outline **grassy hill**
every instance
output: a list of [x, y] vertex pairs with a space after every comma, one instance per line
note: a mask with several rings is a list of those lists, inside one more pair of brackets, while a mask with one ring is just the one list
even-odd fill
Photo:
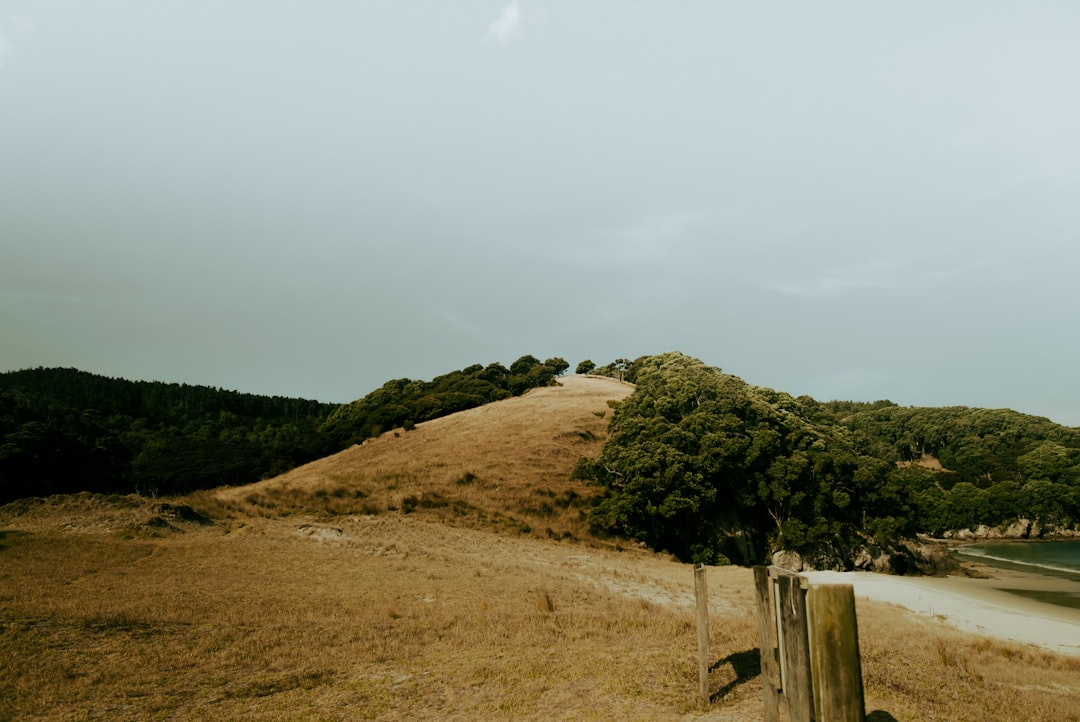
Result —
[[[86, 494], [21, 500], [0, 508], [0, 703], [0, 719], [439, 719], [758, 720], [762, 696], [754, 662], [757, 645], [750, 570], [732, 567], [709, 569], [714, 703], [704, 712], [698, 706], [692, 568], [623, 541], [590, 537], [579, 502], [593, 491], [567, 478], [579, 456], [600, 454], [612, 400], [625, 397], [631, 387], [609, 379], [572, 377], [556, 386], [396, 431], [258, 484], [167, 499]], [[1080, 661], [961, 634], [887, 606], [859, 600], [859, 617], [867, 707], [903, 720], [1006, 720], [1019, 708], [1029, 720], [1072, 719], [1080, 686]]]
[[268, 517], [296, 509], [335, 514], [342, 512], [377, 514], [389, 511], [434, 516], [460, 526], [507, 529], [558, 538], [583, 538], [589, 535], [584, 515], [594, 491], [582, 482], [569, 482], [570, 473], [579, 457], [599, 455], [611, 410], [606, 402], [627, 397], [633, 386], [608, 378], [574, 376], [561, 379], [560, 385], [531, 390], [526, 396], [512, 398], [419, 424], [412, 431], [394, 430], [332, 456], [310, 463], [276, 478], [248, 486], [217, 490], [212, 497], [228, 509]]

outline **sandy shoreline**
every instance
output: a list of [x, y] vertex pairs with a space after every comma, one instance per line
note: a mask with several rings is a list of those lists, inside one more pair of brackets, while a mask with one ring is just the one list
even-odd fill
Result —
[[812, 584], [852, 584], [857, 604], [859, 599], [869, 599], [898, 605], [919, 614], [944, 621], [963, 631], [1039, 647], [1059, 653], [1080, 656], [1080, 609], [1040, 601], [1034, 597], [1080, 595], [1080, 582], [979, 564], [964, 564], [984, 574], [986, 578], [956, 577], [902, 577], [864, 572], [803, 572]]

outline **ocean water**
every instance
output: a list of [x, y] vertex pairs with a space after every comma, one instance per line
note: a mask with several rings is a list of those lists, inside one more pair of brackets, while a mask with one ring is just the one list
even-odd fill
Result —
[[1080, 576], [1080, 541], [1010, 541], [1008, 542], [986, 542], [962, 546], [956, 550], [961, 554], [978, 558], [986, 563], [1001, 563], [1030, 572], [1049, 574], [1055, 576]]
[[1007, 542], [988, 542], [962, 546], [957, 549], [958, 553], [986, 564], [1035, 574], [1047, 581], [1037, 583], [1017, 584], [1015, 579], [1011, 583], [998, 587], [1003, 591], [1037, 601], [1080, 611], [1080, 541], [1039, 542], [1035, 541], [1011, 541]]

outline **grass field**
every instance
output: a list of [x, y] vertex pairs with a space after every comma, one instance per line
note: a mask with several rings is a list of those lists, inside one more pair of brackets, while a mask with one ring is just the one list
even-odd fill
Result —
[[[698, 698], [692, 569], [687, 565], [617, 540], [592, 538], [582, 515], [590, 490], [565, 478], [579, 455], [598, 453], [610, 411], [605, 402], [629, 391], [609, 379], [567, 379], [565, 385], [400, 431], [257, 485], [167, 500], [82, 495], [20, 502], [0, 509], [0, 719], [249, 719], [272, 720], [432, 719], [759, 720], [762, 712], [751, 572], [741, 568], [709, 568], [713, 702], [703, 710]], [[971, 636], [884, 604], [859, 600], [858, 613], [867, 709], [875, 720], [1080, 720], [1080, 660]]]

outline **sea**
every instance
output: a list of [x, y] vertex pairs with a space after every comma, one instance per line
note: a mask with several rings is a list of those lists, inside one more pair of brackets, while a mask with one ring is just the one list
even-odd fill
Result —
[[961, 546], [957, 551], [963, 555], [974, 556], [987, 563], [1003, 562], [1013, 566], [1025, 567], [1027, 571], [1039, 573], [1054, 572], [1073, 574], [1080, 576], [1080, 541], [1028, 541], [986, 542]]
[[985, 564], [1055, 579], [1062, 583], [1051, 591], [1040, 584], [1040, 589], [1007, 588], [1003, 590], [1040, 601], [1080, 610], [1080, 540], [1065, 541], [1021, 541], [983, 542], [957, 547], [957, 553]]

